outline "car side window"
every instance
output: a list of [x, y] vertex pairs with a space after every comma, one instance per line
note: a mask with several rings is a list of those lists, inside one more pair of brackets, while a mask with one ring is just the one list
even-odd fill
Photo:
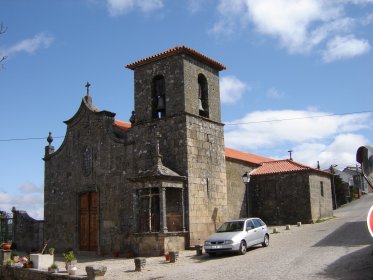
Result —
[[261, 227], [262, 226], [260, 222], [259, 223], [258, 219], [254, 219], [252, 220], [255, 226], [255, 228]]
[[254, 225], [252, 221], [250, 220], [246, 222], [246, 230], [250, 230], [254, 228]]
[[261, 226], [265, 226], [266, 224], [260, 219], [257, 220], [260, 222]]

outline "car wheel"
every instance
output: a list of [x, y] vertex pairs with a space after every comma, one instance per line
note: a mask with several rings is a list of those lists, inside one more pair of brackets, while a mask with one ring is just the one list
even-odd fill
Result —
[[265, 247], [269, 246], [269, 237], [267, 233], [264, 237], [264, 242], [263, 240], [262, 246]]
[[239, 250], [239, 254], [244, 255], [247, 251], [247, 247], [246, 242], [242, 240], [240, 244]]

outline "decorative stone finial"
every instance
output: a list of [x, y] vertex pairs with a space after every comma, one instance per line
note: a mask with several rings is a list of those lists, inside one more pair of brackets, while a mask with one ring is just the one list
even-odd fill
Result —
[[49, 143], [49, 146], [51, 146], [51, 144], [53, 141], [52, 133], [50, 131], [49, 134], [47, 138], [47, 142]]
[[317, 163], [317, 169], [320, 170], [320, 165], [318, 160]]
[[132, 125], [134, 125], [134, 124], [136, 121], [136, 116], [135, 111], [132, 111], [132, 112], [131, 116], [129, 120]]
[[47, 146], [45, 146], [45, 156], [47, 156], [53, 153], [54, 151], [54, 147], [51, 145], [53, 141], [52, 133], [50, 131], [49, 134], [47, 138], [47, 141], [49, 145]]

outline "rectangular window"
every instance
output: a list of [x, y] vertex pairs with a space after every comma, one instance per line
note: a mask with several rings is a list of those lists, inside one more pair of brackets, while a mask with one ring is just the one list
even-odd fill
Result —
[[324, 197], [324, 192], [323, 183], [321, 180], [320, 184], [320, 188], [321, 196]]

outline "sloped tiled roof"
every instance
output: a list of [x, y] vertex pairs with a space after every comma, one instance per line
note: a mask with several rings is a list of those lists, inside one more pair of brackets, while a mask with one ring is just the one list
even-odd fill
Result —
[[244, 152], [230, 148], [225, 148], [225, 156], [228, 158], [234, 159], [250, 163], [257, 164], [259, 165], [260, 164], [264, 162], [273, 161], [273, 159], [257, 155]]
[[126, 68], [133, 70], [138, 67], [149, 63], [175, 54], [183, 53], [186, 53], [203, 62], [208, 64], [214, 68], [220, 71], [226, 69], [226, 67], [222, 64], [188, 47], [184, 46], [177, 46], [175, 47], [155, 55], [137, 61], [130, 64], [126, 65]]
[[263, 162], [262, 165], [250, 173], [251, 176], [264, 175], [283, 173], [289, 173], [307, 171], [314, 171], [323, 173], [329, 175], [329, 173], [295, 162], [292, 160], [287, 159], [285, 160], [280, 160], [267, 162]]
[[125, 131], [123, 132], [127, 132], [127, 131], [131, 126], [131, 124], [130, 123], [118, 120], [115, 120], [114, 122], [114, 126], [120, 130]]

